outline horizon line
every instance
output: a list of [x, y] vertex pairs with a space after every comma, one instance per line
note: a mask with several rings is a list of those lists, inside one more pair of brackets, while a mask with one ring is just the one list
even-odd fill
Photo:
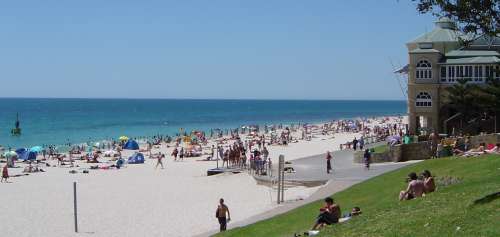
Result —
[[237, 100], [272, 101], [406, 101], [406, 99], [365, 99], [355, 98], [351, 99], [347, 98], [333, 98], [329, 99], [323, 98], [315, 98], [309, 99], [301, 98], [297, 99], [287, 98], [188, 98], [190, 97], [184, 98], [155, 98], [139, 97], [135, 98], [125, 97], [0, 97], [0, 101], [2, 99], [78, 99], [101, 100]]

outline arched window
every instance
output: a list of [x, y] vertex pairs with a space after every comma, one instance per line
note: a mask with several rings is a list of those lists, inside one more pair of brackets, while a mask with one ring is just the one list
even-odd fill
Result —
[[432, 67], [430, 63], [426, 60], [422, 60], [418, 62], [416, 66], [416, 78], [419, 79], [431, 79], [432, 77]]
[[420, 92], [416, 97], [416, 106], [419, 107], [431, 107], [432, 105], [432, 99], [429, 93], [425, 92]]

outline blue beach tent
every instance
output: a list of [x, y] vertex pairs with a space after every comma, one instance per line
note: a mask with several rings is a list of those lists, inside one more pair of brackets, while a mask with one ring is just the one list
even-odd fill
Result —
[[133, 140], [129, 140], [123, 145], [123, 149], [134, 150], [139, 150], [139, 146], [137, 142]]
[[37, 154], [38, 154], [37, 152], [29, 151], [28, 154], [28, 156], [26, 160], [36, 160]]
[[29, 150], [25, 148], [20, 148], [15, 151], [18, 155], [18, 159], [21, 160], [36, 160], [37, 153]]
[[28, 151], [27, 150], [26, 148], [19, 148], [16, 150], [15, 151], [18, 155], [18, 156]]
[[135, 154], [128, 158], [128, 163], [131, 164], [141, 164], [145, 162], [144, 155], [141, 153], [135, 153]]

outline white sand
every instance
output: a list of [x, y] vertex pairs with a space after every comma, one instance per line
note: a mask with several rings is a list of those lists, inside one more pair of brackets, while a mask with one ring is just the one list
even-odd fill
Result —
[[[120, 170], [90, 170], [90, 174], [68, 174], [70, 168], [43, 167], [47, 172], [11, 179], [11, 184], [0, 184], [0, 233], [10, 237], [25, 236], [74, 236], [72, 186], [73, 180], [78, 183], [79, 231], [90, 236], [190, 236], [217, 229], [218, 225], [215, 215], [218, 199], [223, 196], [231, 211], [232, 221], [237, 222], [271, 209], [275, 206], [275, 192], [269, 187], [257, 185], [253, 178], [246, 173], [206, 177], [206, 170], [215, 167], [215, 162], [199, 162], [192, 158], [187, 159], [183, 162], [174, 162], [168, 155], [163, 169], [154, 169], [155, 160], [147, 159], [146, 164], [130, 165]], [[318, 154], [338, 149], [340, 143], [352, 140], [357, 134], [344, 133], [335, 135], [335, 140], [328, 136], [319, 136], [311, 141], [304, 141], [293, 143], [286, 147], [276, 146], [269, 147], [270, 155], [274, 158], [283, 153], [287, 160]], [[294, 200], [307, 197], [319, 188], [296, 187], [287, 190], [286, 200]], [[20, 173], [22, 169], [9, 169], [11, 175]], [[162, 151], [170, 155], [170, 150], [163, 147]], [[92, 164], [81, 164], [81, 167], [88, 167]]]
[[[256, 184], [253, 178], [247, 174], [225, 175], [207, 177], [205, 173], [207, 168], [213, 168], [213, 163], [192, 161], [178, 162], [168, 161], [164, 170], [153, 170], [154, 161], [149, 159], [146, 165], [131, 165], [121, 170], [91, 170], [89, 174], [68, 174], [69, 168], [49, 168], [47, 172], [13, 179], [11, 184], [0, 185], [1, 194], [0, 199], [3, 204], [0, 217], [0, 229], [9, 236], [69, 236], [73, 230], [72, 181], [78, 181], [79, 217], [80, 232], [94, 233], [92, 236], [142, 236], [145, 232], [149, 236], [189, 236], [217, 228], [217, 223], [214, 217], [218, 199], [223, 196], [232, 211], [232, 221], [239, 221], [270, 209], [275, 205], [275, 194], [270, 188]], [[318, 188], [295, 188], [287, 191], [287, 200], [305, 198]], [[11, 169], [11, 173], [18, 172], [18, 169]]]

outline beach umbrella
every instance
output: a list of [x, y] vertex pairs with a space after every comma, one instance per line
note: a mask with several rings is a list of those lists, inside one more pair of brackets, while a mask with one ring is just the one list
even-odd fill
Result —
[[32, 152], [36, 152], [37, 153], [42, 151], [44, 149], [40, 146], [35, 146], [31, 148], [30, 151]]
[[121, 141], [126, 141], [130, 139], [126, 136], [120, 136], [119, 139]]
[[4, 153], [3, 156], [7, 158], [13, 157], [18, 155], [17, 154], [15, 151], [14, 151], [8, 151]]

